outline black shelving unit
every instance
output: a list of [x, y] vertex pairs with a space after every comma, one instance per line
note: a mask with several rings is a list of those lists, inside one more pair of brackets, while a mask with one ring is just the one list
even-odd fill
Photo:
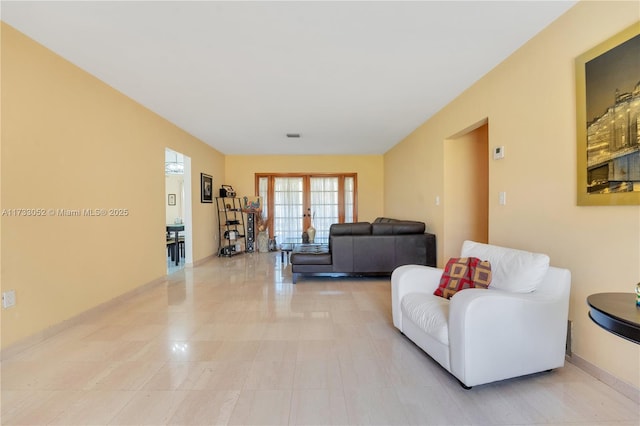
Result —
[[219, 232], [219, 247], [218, 256], [225, 256], [229, 257], [238, 254], [243, 253], [245, 249], [245, 231], [244, 216], [241, 207], [241, 203], [239, 198], [222, 197], [216, 197], [216, 203], [218, 212]]

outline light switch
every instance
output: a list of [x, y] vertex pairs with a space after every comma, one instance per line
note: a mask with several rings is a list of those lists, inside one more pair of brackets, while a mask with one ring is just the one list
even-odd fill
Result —
[[504, 146], [499, 146], [494, 148], [493, 156], [494, 160], [496, 160], [504, 158], [505, 154], [505, 150]]
[[2, 295], [2, 307], [6, 309], [16, 305], [16, 295], [15, 290], [8, 290], [10, 291], [3, 292]]
[[506, 192], [499, 192], [499, 204], [502, 205], [506, 205]]

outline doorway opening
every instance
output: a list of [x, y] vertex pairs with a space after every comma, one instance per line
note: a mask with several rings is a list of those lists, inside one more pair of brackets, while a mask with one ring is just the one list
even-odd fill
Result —
[[461, 247], [464, 240], [471, 240], [488, 244], [489, 236], [489, 161], [488, 120], [485, 119], [458, 133], [445, 141], [444, 148], [444, 191], [445, 195], [444, 212], [444, 251], [445, 259], [459, 256]]
[[165, 148], [165, 194], [166, 238], [166, 251], [167, 275], [192, 265], [192, 229], [191, 214], [192, 210], [191, 193], [191, 159], [181, 153]]

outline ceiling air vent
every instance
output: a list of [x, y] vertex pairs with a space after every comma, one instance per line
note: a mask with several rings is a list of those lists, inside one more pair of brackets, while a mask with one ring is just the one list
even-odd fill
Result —
[[288, 138], [299, 138], [302, 136], [298, 133], [287, 133], [286, 136]]

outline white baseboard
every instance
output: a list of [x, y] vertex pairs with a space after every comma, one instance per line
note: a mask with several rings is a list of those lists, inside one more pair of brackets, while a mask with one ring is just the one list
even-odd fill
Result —
[[125, 300], [156, 286], [166, 282], [166, 276], [156, 279], [87, 310], [77, 315], [45, 329], [8, 346], [0, 351], [0, 360], [4, 360], [9, 359], [14, 356], [30, 347], [42, 342], [48, 338], [57, 334], [73, 326], [81, 324], [86, 322], [96, 315], [97, 315], [108, 309], [120, 304]]
[[[54, 335], [59, 333], [64, 330], [87, 321], [87, 319], [121, 303], [124, 300], [165, 282], [166, 282], [166, 276], [164, 276], [142, 285], [132, 290], [87, 310], [73, 317], [45, 329], [8, 346], [0, 351], [0, 360], [6, 360], [32, 346], [41, 342]], [[212, 254], [196, 261], [188, 266], [192, 268], [199, 266], [215, 258], [216, 254]]]
[[193, 262], [190, 267], [195, 267], [200, 266], [205, 263], [217, 257], [215, 254], [214, 254], [207, 256], [198, 260]]
[[615, 390], [622, 394], [636, 403], [640, 403], [640, 390], [631, 384], [623, 381], [614, 376], [608, 372], [587, 361], [579, 356], [574, 354], [565, 358], [567, 361], [575, 365], [586, 372], [609, 386]]

